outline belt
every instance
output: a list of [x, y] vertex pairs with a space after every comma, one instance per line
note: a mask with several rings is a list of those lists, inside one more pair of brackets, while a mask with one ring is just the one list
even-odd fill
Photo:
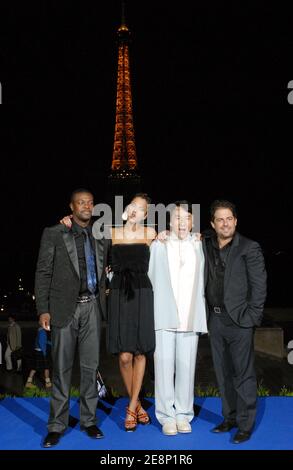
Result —
[[83, 295], [85, 296], [81, 296], [77, 297], [77, 303], [86, 303], [91, 301], [97, 297], [94, 295], [89, 295], [91, 296]]
[[216, 306], [209, 306], [210, 311], [214, 312], [214, 313], [218, 314], [226, 312], [226, 309], [224, 307]]

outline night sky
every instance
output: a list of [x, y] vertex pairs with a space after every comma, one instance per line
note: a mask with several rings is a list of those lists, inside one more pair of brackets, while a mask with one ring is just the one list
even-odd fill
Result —
[[[270, 274], [270, 282], [284, 305], [292, 304], [287, 291], [289, 273], [292, 265], [291, 218], [292, 171], [288, 167], [291, 155], [293, 106], [287, 102], [287, 83], [293, 79], [292, 57], [293, 53], [292, 12], [275, 2], [273, 7], [264, 2], [231, 6], [222, 2], [179, 2], [173, 7], [169, 1], [127, 1], [125, 18], [132, 33], [131, 64], [134, 117], [138, 162], [144, 189], [156, 203], [165, 203], [184, 198], [201, 204], [202, 228], [208, 225], [208, 208], [213, 199], [223, 197], [236, 202], [239, 214], [239, 231], [259, 241], [264, 249]], [[116, 32], [121, 20], [120, 0], [92, 1], [86, 0], [66, 1], [40, 0], [36, 2], [8, 2], [0, 7], [0, 78], [3, 102], [0, 133], [2, 223], [1, 232], [1, 288], [13, 287], [18, 275], [22, 275], [28, 288], [32, 285], [41, 232], [45, 226], [55, 224], [68, 210], [68, 198], [73, 188], [86, 186], [93, 191], [97, 202], [103, 202], [112, 154], [115, 114], [117, 53]], [[274, 282], [277, 278], [282, 292], [278, 294]]]

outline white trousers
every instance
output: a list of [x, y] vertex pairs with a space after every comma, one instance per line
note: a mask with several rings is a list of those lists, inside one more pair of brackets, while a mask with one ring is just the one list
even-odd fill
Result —
[[[12, 360], [11, 355], [12, 351], [9, 345], [8, 345], [6, 349], [5, 353], [6, 369], [8, 370], [12, 370], [13, 368]], [[18, 360], [17, 361], [17, 370], [20, 370], [21, 368], [22, 360], [20, 359]]]
[[194, 416], [193, 403], [194, 405], [194, 385], [196, 360], [199, 335], [193, 332], [176, 332], [165, 330], [158, 330], [156, 333], [156, 349], [154, 355], [155, 377], [155, 413], [157, 418], [161, 425], [169, 421], [179, 421], [185, 418], [190, 422]]

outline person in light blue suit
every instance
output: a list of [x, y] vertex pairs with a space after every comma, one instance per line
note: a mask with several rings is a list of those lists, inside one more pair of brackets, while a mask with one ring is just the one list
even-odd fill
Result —
[[151, 254], [149, 268], [149, 276], [153, 286], [156, 341], [156, 347], [154, 355], [155, 381], [155, 414], [162, 427], [162, 432], [167, 435], [174, 435], [178, 432], [185, 433], [191, 432], [190, 422], [193, 418], [195, 368], [199, 335], [207, 332], [207, 323], [204, 290], [204, 256], [200, 236], [190, 234], [193, 222], [192, 205], [186, 201], [177, 201], [171, 214], [170, 231], [164, 243], [155, 240], [151, 246]]

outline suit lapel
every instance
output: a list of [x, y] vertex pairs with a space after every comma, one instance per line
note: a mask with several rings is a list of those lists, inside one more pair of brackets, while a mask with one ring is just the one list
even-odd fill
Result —
[[68, 231], [63, 233], [63, 239], [68, 252], [70, 259], [79, 278], [80, 276], [78, 259], [76, 245], [74, 239], [74, 237], [72, 231]]
[[[78, 276], [80, 278], [79, 266], [76, 246], [73, 234], [71, 230], [63, 232], [63, 239], [69, 255], [71, 261]], [[100, 281], [103, 273], [104, 265], [104, 247], [105, 239], [95, 239], [95, 250], [96, 256], [97, 272], [99, 281]]]
[[[163, 244], [165, 258], [166, 266], [167, 267], [166, 272], [168, 279], [168, 283], [170, 287], [170, 295], [172, 296], [174, 304], [177, 306], [177, 304], [172, 286], [172, 281], [171, 276], [169, 259], [168, 254], [168, 246], [167, 248], [168, 241], [164, 243]], [[177, 318], [178, 316], [178, 311], [176, 306], [177, 314]], [[159, 243], [161, 243], [160, 241]]]
[[[169, 281], [170, 286], [172, 286], [171, 278], [170, 267], [168, 255], [168, 251], [167, 244], [169, 242], [164, 243], [163, 245], [165, 253], [164, 252], [167, 265], [167, 273]], [[173, 294], [173, 290], [172, 288], [172, 292]], [[175, 300], [175, 297], [174, 298]]]
[[202, 243], [203, 252], [205, 261], [204, 268], [204, 285], [206, 288], [208, 280], [208, 275], [209, 263], [207, 249], [207, 242], [206, 238], [203, 238]]
[[225, 291], [230, 278], [232, 266], [238, 255], [237, 248], [239, 244], [239, 235], [236, 231], [236, 233], [233, 240], [228, 257], [227, 264], [226, 266], [224, 279]]
[[95, 246], [96, 258], [97, 272], [99, 281], [101, 281], [102, 275], [103, 275], [104, 263], [104, 251], [105, 239], [95, 239]]

